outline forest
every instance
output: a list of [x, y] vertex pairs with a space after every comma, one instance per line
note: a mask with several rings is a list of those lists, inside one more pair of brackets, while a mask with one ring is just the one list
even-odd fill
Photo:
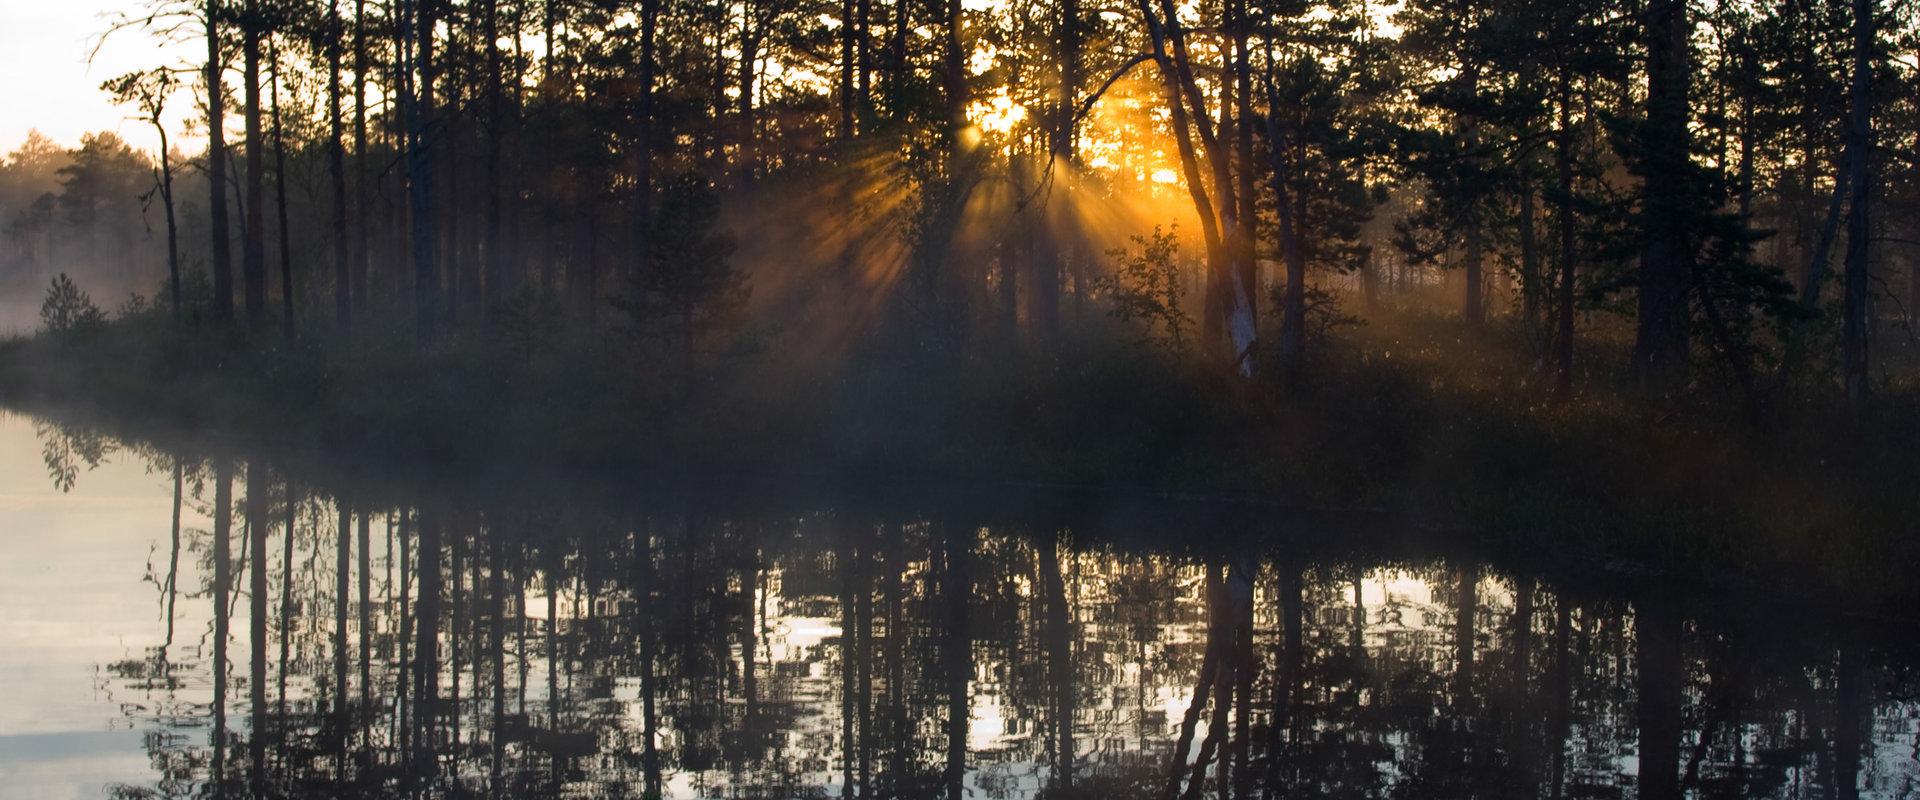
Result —
[[[150, 63], [86, 73], [124, 118], [70, 142], [35, 131], [0, 160], [0, 644], [0, 793], [62, 798], [1044, 798], [1910, 798], [1920, 791], [1920, 530], [1920, 3], [1915, 0], [126, 0], [106, 3], [90, 52], [135, 41]], [[26, 2], [0, 0], [0, 36]]]
[[841, 0], [466, 0], [157, 0], [103, 21], [104, 35], [191, 46], [196, 58], [109, 78], [100, 86], [163, 143], [147, 154], [104, 132], [71, 149], [33, 135], [0, 168], [8, 307], [40, 311], [0, 348], [0, 391], [13, 406], [82, 405], [125, 418], [425, 464], [534, 462], [742, 480], [811, 475], [1063, 486], [1099, 494], [1193, 493], [1315, 508], [1382, 509], [1554, 542], [1583, 521], [1636, 544], [1642, 558], [1694, 565], [1760, 548], [1781, 564], [1834, 563], [1812, 586], [1900, 588], [1883, 556], [1908, 546], [1914, 414], [1920, 35], [1913, 3], [1875, 0], [1402, 0], [1394, 4], [1276, 0]]

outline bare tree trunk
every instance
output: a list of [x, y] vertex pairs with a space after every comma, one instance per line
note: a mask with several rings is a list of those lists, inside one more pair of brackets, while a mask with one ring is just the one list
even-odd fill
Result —
[[486, 45], [487, 81], [486, 90], [487, 137], [485, 156], [486, 182], [486, 204], [482, 243], [484, 263], [482, 296], [483, 306], [490, 308], [500, 303], [504, 295], [504, 262], [501, 250], [501, 231], [503, 182], [501, 176], [501, 144], [506, 129], [501, 83], [503, 79], [502, 52], [499, 46], [498, 0], [484, 0], [482, 13]]
[[260, 77], [262, 13], [259, 0], [246, 0], [242, 23], [245, 102], [244, 111], [245, 143], [245, 215], [242, 275], [247, 325], [252, 329], [264, 324], [266, 299], [263, 207], [264, 201], [264, 144], [262, 134], [262, 103]]
[[[335, 274], [334, 292], [337, 322], [343, 330], [351, 325], [351, 290], [349, 244], [347, 233], [346, 175], [345, 166], [343, 108], [341, 74], [343, 50], [343, 25], [339, 15], [338, 0], [329, 0], [327, 21], [328, 35], [329, 170], [332, 187], [333, 243]], [[289, 289], [288, 316], [291, 320], [291, 293]]]
[[[1250, 318], [1241, 318], [1238, 308], [1230, 305], [1228, 295], [1239, 284], [1229, 279], [1233, 268], [1228, 242], [1235, 233], [1226, 222], [1235, 216], [1228, 156], [1221, 151], [1201, 93], [1194, 82], [1174, 4], [1163, 1], [1157, 13], [1151, 0], [1136, 0], [1148, 31], [1152, 56], [1161, 74], [1185, 184], [1200, 221], [1207, 255], [1207, 288], [1201, 338], [1212, 347], [1228, 341], [1240, 356], [1235, 363], [1242, 375], [1251, 376], [1251, 338], [1243, 349], [1233, 339], [1253, 332]], [[1211, 196], [1199, 167], [1199, 157], [1192, 137], [1196, 130], [1214, 174], [1214, 192]]]
[[1463, 316], [1468, 323], [1482, 323], [1485, 318], [1483, 263], [1484, 259], [1483, 229], [1479, 200], [1474, 200], [1467, 213], [1467, 219], [1465, 223], [1463, 267], [1464, 279]]
[[437, 332], [439, 281], [436, 249], [437, 217], [432, 190], [433, 150], [430, 141], [436, 125], [434, 44], [435, 26], [432, 0], [403, 1], [415, 15], [407, 44], [416, 54], [413, 66], [417, 71], [417, 77], [409, 92], [408, 112], [410, 117], [408, 173], [412, 228], [416, 341], [423, 346], [432, 344]]
[[220, 44], [219, 22], [222, 16], [220, 0], [207, 0], [205, 13], [207, 33], [208, 63], [206, 68], [209, 138], [207, 165], [210, 194], [209, 212], [214, 292], [213, 316], [217, 321], [228, 322], [234, 318], [232, 269], [226, 187], [227, 148], [225, 142], [225, 100], [222, 74], [224, 69]]
[[355, 0], [354, 43], [354, 82], [355, 225], [351, 262], [351, 291], [349, 325], [351, 321], [351, 307], [355, 302], [364, 309], [369, 306], [368, 278], [371, 267], [370, 236], [370, 212], [372, 201], [368, 130], [366, 110], [366, 86], [371, 65], [368, 59], [365, 0]]
[[279, 253], [281, 266], [282, 334], [285, 341], [291, 342], [294, 335], [294, 288], [292, 264], [291, 236], [286, 188], [285, 142], [279, 92], [281, 77], [281, 66], [278, 58], [277, 41], [270, 36], [268, 40], [271, 71], [272, 134], [275, 154], [275, 186]]
[[1269, 152], [1269, 182], [1275, 198], [1279, 243], [1286, 274], [1280, 336], [1280, 351], [1283, 359], [1294, 363], [1306, 355], [1306, 266], [1299, 221], [1294, 217], [1297, 207], [1293, 200], [1292, 171], [1287, 155], [1291, 148], [1283, 127], [1272, 36], [1265, 37], [1265, 80], [1268, 103], [1266, 129]]
[[1557, 265], [1558, 276], [1555, 291], [1555, 336], [1556, 394], [1562, 401], [1571, 396], [1573, 387], [1574, 323], [1574, 301], [1576, 277], [1575, 248], [1575, 230], [1573, 216], [1573, 136], [1570, 107], [1572, 100], [1569, 69], [1563, 62], [1558, 68], [1558, 118], [1555, 135], [1556, 197], [1555, 220], [1559, 242]]
[[1641, 208], [1645, 239], [1639, 265], [1638, 321], [1635, 348], [1636, 371], [1643, 393], [1650, 398], [1675, 395], [1685, 387], [1689, 370], [1689, 288], [1693, 258], [1690, 242], [1692, 221], [1697, 218], [1690, 151], [1688, 83], [1691, 79], [1690, 22], [1684, 0], [1651, 0], [1644, 17], [1648, 56], [1648, 90]]
[[1842, 338], [1842, 379], [1849, 407], [1857, 412], [1863, 408], [1869, 396], [1868, 358], [1871, 224], [1873, 131], [1872, 62], [1876, 35], [1874, 18], [1877, 4], [1872, 0], [1852, 0], [1854, 49], [1848, 139], [1848, 168], [1852, 194], [1848, 219], [1848, 243], [1846, 252]]
[[633, 214], [633, 258], [631, 278], [640, 295], [631, 299], [637, 308], [645, 308], [647, 299], [644, 295], [650, 270], [649, 232], [652, 225], [652, 132], [654, 107], [655, 55], [657, 27], [661, 11], [660, 0], [642, 0], [640, 15], [641, 36], [638, 95], [633, 149], [635, 161], [635, 182], [632, 206]]
[[1527, 179], [1521, 188], [1518, 226], [1521, 251], [1521, 285], [1524, 323], [1530, 339], [1537, 333], [1540, 313], [1541, 277], [1540, 273], [1536, 223], [1535, 191], [1531, 180]]
[[839, 23], [840, 42], [838, 99], [839, 103], [839, 121], [837, 134], [840, 141], [845, 142], [852, 140], [856, 130], [856, 89], [855, 84], [856, 62], [856, 41], [859, 32], [855, 18], [857, 0], [841, 0]]
[[167, 131], [161, 121], [160, 106], [155, 105], [153, 119], [159, 139], [160, 194], [162, 199], [167, 231], [169, 293], [171, 313], [176, 322], [182, 318], [182, 286], [181, 282], [176, 214], [173, 190], [173, 179]]

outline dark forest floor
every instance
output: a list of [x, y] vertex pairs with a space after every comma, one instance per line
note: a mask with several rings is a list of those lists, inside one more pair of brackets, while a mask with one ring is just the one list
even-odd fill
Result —
[[[327, 453], [437, 474], [509, 464], [657, 476], [705, 475], [744, 486], [825, 477], [840, 482], [986, 485], [1048, 491], [1253, 502], [1283, 527], [1296, 511], [1385, 515], [1474, 532], [1475, 539], [1526, 559], [1594, 565], [1604, 574], [1657, 583], [1700, 581], [1839, 602], [1873, 615], [1898, 609], [1920, 594], [1907, 566], [1916, 562], [1920, 494], [1905, 489], [1920, 468], [1920, 414], [1906, 397], [1887, 397], [1866, 418], [1854, 419], [1813, 402], [1757, 420], [1734, 398], [1704, 388], [1682, 404], [1630, 403], [1617, 373], [1590, 367], [1578, 376], [1584, 393], [1559, 403], [1524, 338], [1512, 327], [1416, 318], [1351, 330], [1323, 343], [1312, 362], [1247, 382], [1157, 354], [1107, 330], [1040, 348], [978, 346], [935, 367], [862, 354], [827, 365], [784, 362], [774, 341], [753, 354], [701, 357], [698, 370], [603, 341], [528, 348], [477, 334], [455, 337], [424, 354], [399, 335], [366, 334], [351, 344], [178, 330], [159, 319], [125, 320], [62, 342], [45, 337], [0, 343], [0, 404], [108, 419], [122, 429], [183, 431], [224, 440]], [[1601, 366], [1623, 360], [1599, 345], [1584, 358]]]

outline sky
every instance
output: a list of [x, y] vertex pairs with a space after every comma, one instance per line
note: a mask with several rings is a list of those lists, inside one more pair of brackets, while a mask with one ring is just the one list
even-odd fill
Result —
[[[62, 145], [77, 146], [83, 133], [112, 129], [137, 148], [151, 152], [157, 149], [157, 136], [147, 124], [130, 118], [131, 109], [116, 105], [100, 85], [105, 81], [134, 70], [186, 62], [194, 57], [193, 43], [167, 44], [140, 30], [125, 30], [100, 39], [121, 15], [144, 12], [147, 0], [0, 0], [0, 156], [15, 149], [35, 127]], [[190, 95], [184, 93], [170, 104], [178, 113], [169, 132], [180, 130], [178, 120], [195, 107]], [[97, 45], [98, 53], [87, 63]]]

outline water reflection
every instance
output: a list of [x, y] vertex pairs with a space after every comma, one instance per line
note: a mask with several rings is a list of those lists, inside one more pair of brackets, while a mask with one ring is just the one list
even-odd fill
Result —
[[1700, 615], [1687, 597], [1629, 597], [1576, 591], [1464, 557], [1391, 549], [1355, 554], [1269, 536], [1267, 549], [1187, 547], [1210, 531], [1183, 528], [1151, 537], [1179, 545], [1157, 549], [1117, 544], [1096, 527], [833, 505], [733, 512], [716, 503], [527, 502], [447, 490], [403, 497], [346, 483], [310, 483], [272, 459], [121, 450], [100, 436], [43, 425], [43, 456], [56, 489], [69, 489], [104, 458], [145, 459], [173, 518], [153, 520], [164, 564], [157, 609], [124, 609], [127, 616], [158, 617], [146, 655], [108, 665], [114, 698], [99, 713], [138, 730], [151, 774], [111, 789], [120, 797], [1143, 797], [1907, 797], [1916, 790], [1915, 712], [1905, 642], [1854, 638], [1759, 611]]

